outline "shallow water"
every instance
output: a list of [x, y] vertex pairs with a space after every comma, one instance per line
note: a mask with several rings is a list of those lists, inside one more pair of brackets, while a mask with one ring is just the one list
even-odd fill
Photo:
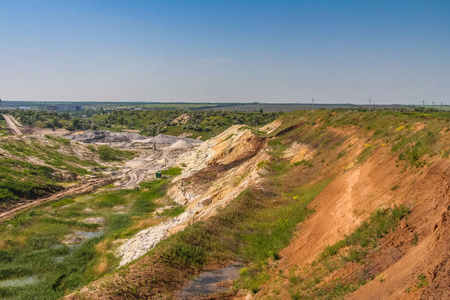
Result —
[[104, 232], [103, 230], [95, 231], [82, 231], [76, 230], [74, 233], [79, 236], [81, 236], [86, 237], [90, 239], [91, 238], [100, 236], [104, 234]]
[[85, 238], [84, 240], [79, 242], [80, 243], [73, 244], [69, 244], [65, 245], [69, 248], [69, 254], [57, 256], [54, 258], [55, 262], [60, 263], [65, 259], [68, 255], [72, 253], [81, 246], [83, 242], [88, 240], [92, 238], [100, 236], [104, 234], [104, 230], [92, 231], [83, 231], [78, 230], [74, 231], [74, 234]]
[[21, 287], [26, 285], [35, 284], [39, 282], [39, 276], [33, 275], [35, 276], [28, 276], [19, 278], [4, 280], [0, 281], [0, 287]]
[[243, 265], [236, 263], [217, 270], [205, 272], [202, 273], [189, 282], [187, 286], [182, 289], [179, 293], [179, 297], [182, 299], [188, 299], [191, 297], [205, 295], [211, 295], [228, 292], [232, 292], [232, 288], [228, 286], [221, 286], [216, 284], [229, 281], [235, 279], [239, 277], [239, 272]]

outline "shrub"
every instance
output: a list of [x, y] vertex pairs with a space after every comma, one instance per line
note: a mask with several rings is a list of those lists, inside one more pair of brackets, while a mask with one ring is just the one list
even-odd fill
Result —
[[98, 147], [97, 151], [101, 160], [106, 161], [119, 161], [123, 159], [130, 159], [134, 157], [134, 152], [123, 150], [117, 150], [105, 145], [102, 145]]

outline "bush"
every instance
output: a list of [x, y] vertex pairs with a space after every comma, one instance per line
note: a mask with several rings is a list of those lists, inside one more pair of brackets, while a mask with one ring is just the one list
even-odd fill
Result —
[[114, 149], [110, 147], [105, 145], [102, 145], [98, 147], [97, 151], [101, 160], [106, 161], [119, 161], [125, 159], [130, 159], [134, 157], [134, 153], [130, 151], [120, 150]]
[[166, 250], [163, 254], [163, 258], [166, 263], [172, 266], [183, 267], [201, 267], [206, 261], [206, 254], [204, 250], [200, 247], [182, 242], [179, 242], [172, 245], [167, 252]]

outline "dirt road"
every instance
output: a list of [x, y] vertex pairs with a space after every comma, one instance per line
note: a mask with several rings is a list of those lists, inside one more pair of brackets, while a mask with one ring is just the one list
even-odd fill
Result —
[[12, 133], [16, 135], [22, 135], [22, 133], [20, 129], [16, 126], [21, 126], [21, 124], [10, 115], [2, 114], [3, 117], [7, 123], [8, 126]]

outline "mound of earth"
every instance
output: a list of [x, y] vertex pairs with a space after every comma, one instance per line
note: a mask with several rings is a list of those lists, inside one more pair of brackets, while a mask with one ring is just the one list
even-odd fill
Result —
[[171, 149], [184, 149], [193, 147], [194, 146], [190, 143], [184, 140], [179, 140], [179, 141], [173, 144], [168, 148]]
[[183, 141], [190, 144], [194, 145], [198, 144], [203, 143], [203, 141], [187, 138], [178, 137], [169, 135], [159, 134], [156, 136], [140, 140], [139, 139], [133, 142], [147, 143], [164, 144], [174, 144], [179, 141]]
[[143, 140], [147, 137], [136, 133], [124, 132], [97, 131], [87, 131], [87, 132], [65, 136], [65, 138], [79, 142], [90, 143], [107, 143], [126, 142], [130, 142], [133, 140]]

